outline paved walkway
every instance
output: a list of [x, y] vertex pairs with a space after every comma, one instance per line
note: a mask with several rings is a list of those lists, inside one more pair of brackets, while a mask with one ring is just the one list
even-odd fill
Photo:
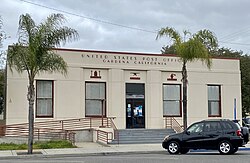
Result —
[[[60, 155], [79, 156], [103, 155], [114, 154], [123, 154], [144, 153], [157, 153], [166, 152], [161, 146], [161, 144], [141, 144], [119, 145], [105, 146], [95, 143], [77, 143], [78, 148], [74, 148], [54, 149], [45, 149], [33, 150], [33, 155], [27, 155], [27, 150], [12, 150], [0, 151], [0, 158], [7, 157], [21, 157], [26, 156], [24, 157], [30, 156], [55, 157]], [[250, 150], [250, 144], [247, 144], [246, 147], [241, 147], [240, 150]]]

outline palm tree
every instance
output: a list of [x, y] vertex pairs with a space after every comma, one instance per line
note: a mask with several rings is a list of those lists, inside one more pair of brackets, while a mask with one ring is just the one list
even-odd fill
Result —
[[181, 61], [182, 61], [182, 75], [183, 97], [183, 125], [185, 130], [187, 127], [187, 82], [188, 84], [187, 75], [187, 70], [186, 66], [188, 62], [193, 62], [199, 60], [200, 60], [206, 64], [209, 69], [211, 68], [211, 64], [212, 64], [209, 52], [217, 48], [218, 47], [218, 43], [217, 39], [214, 34], [210, 31], [205, 29], [201, 30], [196, 33], [192, 35], [190, 32], [184, 31], [184, 38], [182, 38], [180, 34], [174, 29], [170, 27], [165, 27], [167, 28], [161, 28], [158, 32], [156, 39], [158, 39], [162, 37], [163, 36], [169, 37], [173, 41], [172, 45], [177, 56], [179, 56]]
[[67, 71], [67, 64], [62, 57], [54, 53], [51, 49], [61, 45], [61, 43], [65, 44], [67, 40], [70, 41], [78, 38], [78, 34], [76, 30], [63, 26], [62, 25], [66, 20], [62, 14], [52, 14], [43, 22], [37, 25], [28, 13], [20, 16], [18, 29], [19, 39], [17, 43], [10, 47], [7, 56], [7, 62], [9, 66], [11, 71], [14, 67], [18, 73], [27, 72], [29, 81], [28, 88], [27, 98], [29, 105], [29, 114], [28, 118], [29, 126], [28, 149], [28, 154], [32, 154], [33, 148], [33, 142], [34, 120], [34, 110], [35, 90], [34, 83], [36, 75], [43, 72], [58, 72], [66, 75]]

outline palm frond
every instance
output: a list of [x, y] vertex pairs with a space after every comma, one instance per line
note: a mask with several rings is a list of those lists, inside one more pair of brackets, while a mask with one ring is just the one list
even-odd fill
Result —
[[187, 30], [185, 30], [183, 31], [184, 37], [184, 42], [192, 36], [191, 32]]
[[76, 30], [66, 27], [61, 27], [61, 28], [53, 30], [48, 36], [46, 41], [51, 48], [53, 44], [53, 47], [57, 47], [60, 46], [61, 42], [64, 45], [68, 41], [72, 41], [78, 39], [79, 36]]
[[37, 72], [48, 72], [50, 73], [57, 72], [61, 73], [65, 75], [67, 74], [67, 64], [63, 59], [62, 57], [52, 51], [49, 51], [49, 52], [45, 54], [47, 55], [43, 55], [43, 59], [41, 61], [37, 70], [39, 71]]
[[33, 41], [31, 40], [35, 34], [36, 26], [35, 22], [33, 20], [29, 14], [25, 14], [27, 15], [21, 15], [19, 19], [19, 26], [18, 30], [19, 36], [19, 42], [25, 45], [27, 45], [31, 42]]
[[52, 14], [48, 16], [44, 23], [41, 23], [50, 28], [54, 28], [61, 27], [59, 26], [66, 22], [66, 20], [64, 16], [63, 15], [63, 14], [58, 13], [56, 14]]
[[208, 50], [212, 50], [218, 47], [218, 42], [217, 38], [216, 38], [214, 33], [209, 30], [205, 29], [203, 30], [201, 30], [194, 34], [193, 37], [194, 38], [199, 39], [201, 43], [202, 42], [205, 45]]
[[164, 36], [166, 36], [172, 39], [174, 43], [174, 44], [179, 45], [182, 41], [180, 34], [173, 28], [169, 27], [165, 27], [167, 28], [161, 28], [158, 32], [156, 39], [156, 40]]
[[12, 72], [14, 67], [19, 73], [21, 73], [26, 70], [28, 71], [30, 69], [27, 58], [27, 48], [19, 44], [14, 44], [14, 45], [9, 47], [7, 54], [7, 63], [9, 66]]

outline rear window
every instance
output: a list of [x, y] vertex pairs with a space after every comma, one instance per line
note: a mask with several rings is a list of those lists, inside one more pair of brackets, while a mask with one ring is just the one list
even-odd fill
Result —
[[237, 125], [238, 129], [241, 129], [241, 127], [239, 123], [237, 122], [238, 123], [234, 123]]

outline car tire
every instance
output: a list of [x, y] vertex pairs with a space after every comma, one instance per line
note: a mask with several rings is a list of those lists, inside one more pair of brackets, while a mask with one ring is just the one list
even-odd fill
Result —
[[189, 149], [187, 148], [182, 148], [180, 151], [181, 154], [185, 154], [189, 152]]
[[170, 141], [168, 144], [167, 149], [170, 154], [178, 154], [180, 151], [180, 146], [178, 142], [174, 141]]
[[220, 154], [225, 154], [223, 155], [230, 154], [233, 152], [234, 148], [230, 142], [225, 140], [226, 141], [221, 141], [218, 146], [218, 152], [219, 150]]

